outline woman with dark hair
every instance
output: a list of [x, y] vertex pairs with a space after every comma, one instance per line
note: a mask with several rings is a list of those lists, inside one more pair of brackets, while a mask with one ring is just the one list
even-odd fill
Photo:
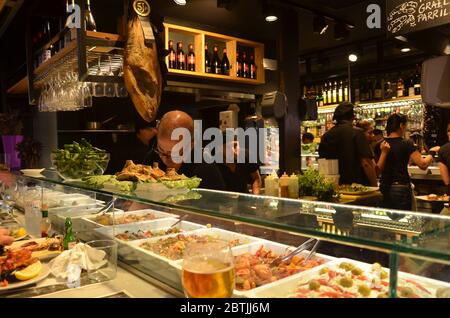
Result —
[[381, 191], [383, 195], [383, 207], [393, 209], [409, 211], [412, 209], [413, 194], [410, 177], [408, 173], [408, 165], [410, 160], [420, 168], [426, 170], [433, 161], [433, 156], [428, 156], [424, 159], [412, 141], [403, 139], [407, 128], [407, 116], [400, 114], [393, 114], [388, 119], [386, 128], [388, 137], [384, 140], [390, 144], [390, 151], [387, 157], [385, 167], [382, 173], [381, 182]]

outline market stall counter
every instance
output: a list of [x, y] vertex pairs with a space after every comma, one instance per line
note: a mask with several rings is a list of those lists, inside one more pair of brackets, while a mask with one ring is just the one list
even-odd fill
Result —
[[[51, 234], [64, 234], [67, 239], [67, 220], [71, 221], [72, 231], [76, 244], [101, 240], [116, 242], [118, 262], [144, 280], [155, 283], [173, 296], [182, 295], [190, 282], [183, 273], [189, 272], [186, 248], [196, 243], [204, 244], [217, 240], [228, 242], [233, 260], [227, 286], [232, 297], [246, 297], [448, 297], [450, 285], [450, 218], [418, 213], [386, 210], [356, 206], [267, 197], [183, 187], [168, 188], [157, 182], [142, 183], [130, 182], [126, 188], [120, 183], [87, 183], [83, 180], [65, 182], [56, 175], [46, 173], [42, 178], [14, 176], [14, 180], [3, 186], [3, 214], [9, 215], [11, 211], [24, 217], [27, 231], [30, 235], [40, 236], [32, 225], [41, 222], [36, 213], [47, 207], [52, 227]], [[282, 262], [276, 261], [303, 243], [307, 243], [301, 253]], [[211, 296], [218, 291], [205, 291]], [[42, 264], [52, 266], [43, 258]], [[10, 286], [18, 282], [11, 280]]]

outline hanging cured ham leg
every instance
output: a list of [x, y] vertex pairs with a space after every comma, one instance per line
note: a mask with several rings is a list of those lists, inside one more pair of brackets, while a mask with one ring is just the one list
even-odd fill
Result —
[[154, 120], [156, 116], [158, 108], [160, 104], [163, 84], [163, 79], [161, 73], [160, 63], [158, 57], [158, 51], [156, 43], [147, 46], [145, 42], [143, 29], [140, 21], [136, 15], [133, 15], [128, 23], [128, 37], [125, 50], [124, 67], [124, 77], [125, 85], [138, 112], [144, 120], [150, 122]]

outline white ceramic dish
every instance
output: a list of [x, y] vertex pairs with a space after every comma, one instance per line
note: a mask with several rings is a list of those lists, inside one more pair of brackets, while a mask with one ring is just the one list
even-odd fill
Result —
[[[168, 218], [166, 219], [159, 219], [151, 221], [147, 221], [138, 223], [118, 225], [114, 227], [113, 226], [103, 227], [94, 230], [104, 237], [110, 238], [114, 238], [114, 236], [123, 233], [127, 231], [131, 232], [146, 231], [157, 231], [168, 230], [172, 225], [179, 220], [175, 218]], [[206, 228], [205, 226], [198, 224], [185, 221], [181, 221], [177, 226], [185, 233], [197, 230]], [[127, 241], [118, 239], [122, 242], [131, 242]]]
[[[177, 215], [164, 212], [160, 212], [155, 210], [149, 209], [144, 209], [146, 210], [141, 210], [131, 211], [125, 212], [121, 210], [117, 210], [115, 213], [115, 217], [120, 217], [124, 215], [124, 214], [129, 215], [144, 215], [150, 213], [154, 214], [156, 218], [155, 220], [159, 219], [174, 218], [179, 218], [179, 216]], [[87, 215], [82, 219], [95, 224], [101, 227], [105, 227], [105, 225], [100, 224], [94, 221], [94, 220], [96, 216], [91, 216]], [[113, 212], [108, 212], [107, 214], [112, 216]], [[145, 221], [140, 221], [142, 222], [134, 222], [137, 223], [141, 223]], [[150, 221], [154, 221], [152, 220], [147, 220]], [[134, 223], [130, 223], [128, 224], [132, 224]]]
[[42, 169], [24, 169], [20, 170], [21, 173], [26, 176], [33, 177], [44, 177], [41, 173], [46, 169], [44, 168]]
[[32, 279], [24, 281], [9, 284], [7, 287], [0, 287], [0, 295], [2, 291], [7, 291], [23, 287], [34, 284], [43, 280], [48, 277], [49, 273], [50, 275], [50, 270], [47, 264], [42, 264], [42, 269], [39, 275]]

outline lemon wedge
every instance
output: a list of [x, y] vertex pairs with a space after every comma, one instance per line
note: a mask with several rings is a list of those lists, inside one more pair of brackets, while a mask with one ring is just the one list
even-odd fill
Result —
[[22, 237], [26, 235], [27, 233], [25, 229], [26, 228], [21, 227], [21, 229], [20, 227], [16, 234], [17, 237]]
[[29, 280], [37, 276], [38, 276], [42, 269], [42, 265], [40, 261], [38, 261], [20, 271], [15, 271], [15, 276], [17, 279], [22, 281]]

